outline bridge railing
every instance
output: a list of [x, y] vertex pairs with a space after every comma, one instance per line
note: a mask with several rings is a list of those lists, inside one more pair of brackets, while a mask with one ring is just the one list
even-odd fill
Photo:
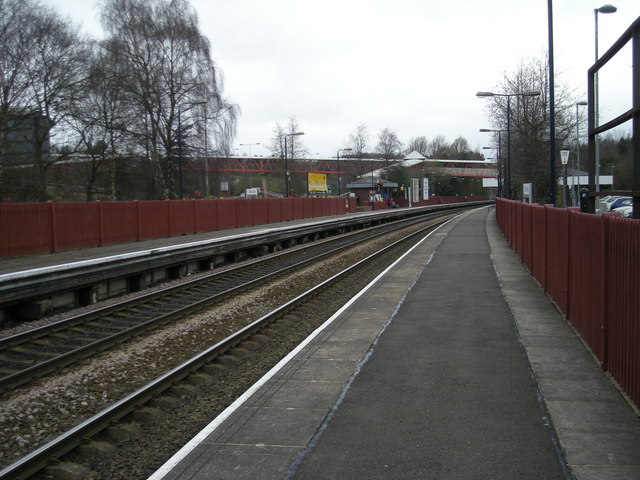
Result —
[[496, 199], [496, 219], [507, 240], [527, 268], [595, 355], [604, 370], [608, 371], [635, 404], [640, 406], [640, 221], [607, 214], [599, 216], [580, 212], [575, 209], [562, 209], [551, 206], [530, 205], [505, 199]]
[[113, 202], [60, 202], [9, 204], [0, 204], [0, 258], [60, 251], [174, 236], [308, 218], [343, 214], [356, 211], [356, 199], [324, 198], [308, 198], [303, 198], [145, 201]]

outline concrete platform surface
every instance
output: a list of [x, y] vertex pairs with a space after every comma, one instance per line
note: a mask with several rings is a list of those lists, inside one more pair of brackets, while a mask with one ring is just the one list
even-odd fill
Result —
[[597, 365], [593, 358], [520, 263], [499, 232], [492, 209], [482, 208], [461, 216], [429, 236], [355, 298], [212, 423], [150, 479], [341, 479], [345, 478], [452, 479], [640, 479], [640, 419]]

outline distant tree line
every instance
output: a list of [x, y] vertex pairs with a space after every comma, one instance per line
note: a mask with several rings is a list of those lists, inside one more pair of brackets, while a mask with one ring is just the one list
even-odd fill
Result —
[[212, 59], [210, 43], [200, 32], [196, 13], [187, 0], [107, 0], [102, 3], [101, 19], [106, 35], [103, 41], [82, 38], [77, 27], [37, 0], [0, 0], [0, 184], [0, 197], [18, 201], [43, 201], [50, 198], [48, 186], [57, 179], [49, 171], [57, 164], [57, 172], [73, 162], [73, 153], [81, 152], [90, 159], [73, 166], [74, 174], [81, 176], [84, 197], [89, 200], [95, 197], [115, 199], [140, 198], [170, 199], [178, 197], [182, 187], [176, 167], [180, 158], [201, 154], [227, 154], [234, 137], [238, 108], [225, 99], [218, 69]]

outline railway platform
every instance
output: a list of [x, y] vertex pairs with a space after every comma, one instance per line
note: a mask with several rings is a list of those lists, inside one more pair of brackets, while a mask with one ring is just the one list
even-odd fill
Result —
[[45, 253], [9, 258], [0, 258], [0, 275], [50, 267], [53, 268], [78, 262], [87, 262], [105, 258], [129, 255], [151, 250], [185, 247], [194, 244], [228, 238], [240, 238], [246, 235], [289, 228], [350, 217], [363, 214], [344, 214], [340, 215], [288, 221], [275, 223], [203, 232], [194, 234], [147, 239], [143, 241], [111, 244], [95, 247], [76, 249], [51, 253]]
[[346, 305], [149, 478], [153, 480], [387, 478], [410, 479], [640, 479], [640, 419], [508, 247], [496, 225], [493, 210], [485, 207], [464, 214], [435, 231]]

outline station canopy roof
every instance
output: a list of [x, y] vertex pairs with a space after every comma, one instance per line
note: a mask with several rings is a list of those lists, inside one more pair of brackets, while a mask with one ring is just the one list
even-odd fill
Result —
[[415, 150], [414, 150], [403, 158], [403, 160], [408, 161], [416, 160], [418, 161], [422, 161], [426, 160], [426, 157], [425, 157]]

